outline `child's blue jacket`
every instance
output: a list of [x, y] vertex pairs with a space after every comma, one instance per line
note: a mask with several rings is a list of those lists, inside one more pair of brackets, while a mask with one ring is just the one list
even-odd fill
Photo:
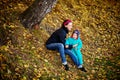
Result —
[[78, 46], [74, 48], [71, 49], [74, 53], [79, 54], [77, 53], [81, 53], [80, 50], [82, 47], [82, 42], [79, 36], [78, 39], [75, 39], [70, 37], [66, 39], [65, 45], [73, 45], [78, 44]]

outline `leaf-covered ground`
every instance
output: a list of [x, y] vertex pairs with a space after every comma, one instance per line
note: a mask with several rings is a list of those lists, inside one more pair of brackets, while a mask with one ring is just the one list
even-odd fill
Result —
[[[0, 37], [0, 78], [3, 80], [58, 80], [116, 80], [120, 79], [120, 24], [120, 1], [118, 0], [68, 0], [62, 1], [64, 0], [59, 0], [56, 5], [50, 13], [45, 17], [40, 25], [40, 29], [36, 30], [29, 30], [24, 28], [19, 22], [18, 18], [20, 13], [21, 13], [30, 5], [31, 5], [33, 0], [11, 0], [13, 1], [7, 0], [5, 0], [0, 2]], [[74, 28], [72, 29], [76, 29], [76, 28], [80, 30], [81, 34], [80, 36], [83, 42], [83, 46], [82, 50], [84, 62], [84, 66], [85, 66], [88, 72], [87, 73], [79, 71], [68, 56], [66, 56], [70, 67], [70, 71], [65, 71], [64, 68], [61, 63], [59, 53], [55, 51], [51, 51], [46, 49], [44, 44], [47, 39], [50, 35], [55, 29], [59, 28], [63, 20], [68, 18], [72, 20], [74, 24]]]

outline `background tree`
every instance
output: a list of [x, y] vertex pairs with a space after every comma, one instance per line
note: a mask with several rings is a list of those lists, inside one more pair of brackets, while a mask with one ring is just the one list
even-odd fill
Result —
[[38, 27], [38, 25], [42, 20], [48, 12], [50, 12], [54, 5], [55, 3], [56, 5], [57, 0], [35, 0], [31, 6], [21, 14], [19, 18], [21, 23], [22, 23], [25, 28], [30, 28], [31, 29], [35, 27]]

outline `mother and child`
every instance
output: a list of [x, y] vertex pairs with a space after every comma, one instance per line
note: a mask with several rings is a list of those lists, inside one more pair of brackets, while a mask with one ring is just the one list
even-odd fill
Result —
[[71, 20], [67, 19], [68, 20], [64, 20], [64, 22], [62, 24], [61, 28], [58, 29], [54, 32], [53, 33], [46, 42], [46, 48], [50, 50], [57, 50], [60, 54], [61, 59], [62, 63], [63, 64], [66, 71], [70, 70], [69, 69], [69, 66], [66, 59], [66, 55], [69, 55], [74, 63], [78, 68], [79, 69], [82, 71], [87, 72], [85, 68], [83, 66], [83, 59], [82, 54], [80, 50], [82, 47], [82, 42], [79, 36], [80, 34], [81, 33], [77, 30], [74, 30], [71, 36], [72, 37], [70, 37], [66, 39], [66, 36], [68, 33], [72, 28], [73, 23], [72, 22]]

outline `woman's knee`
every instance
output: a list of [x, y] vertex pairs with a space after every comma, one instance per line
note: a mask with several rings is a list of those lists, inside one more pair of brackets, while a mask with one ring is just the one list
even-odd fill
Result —
[[59, 43], [58, 46], [59, 49], [64, 48], [64, 45], [61, 43]]

